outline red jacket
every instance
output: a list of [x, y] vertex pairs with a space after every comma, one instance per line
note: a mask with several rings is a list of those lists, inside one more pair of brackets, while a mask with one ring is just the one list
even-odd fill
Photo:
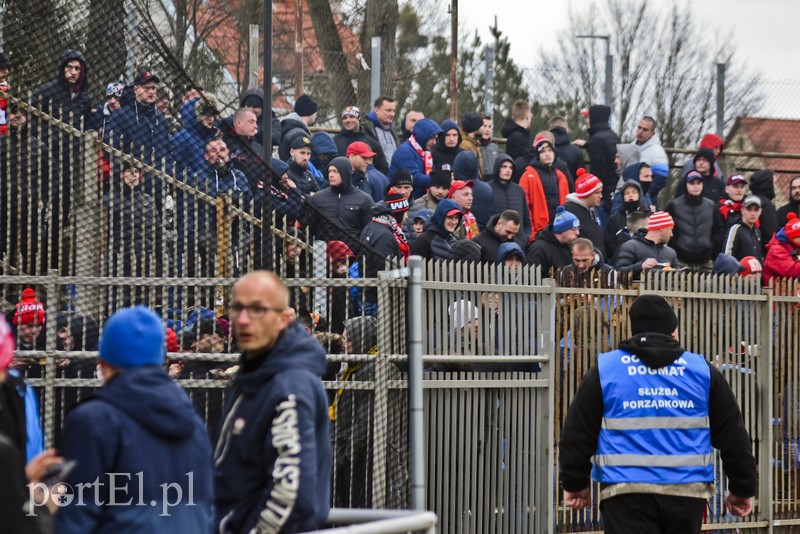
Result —
[[773, 277], [780, 278], [800, 278], [800, 248], [796, 247], [787, 237], [784, 230], [782, 229], [775, 234], [767, 245], [767, 253], [763, 267], [763, 273], [764, 283], [768, 284]]

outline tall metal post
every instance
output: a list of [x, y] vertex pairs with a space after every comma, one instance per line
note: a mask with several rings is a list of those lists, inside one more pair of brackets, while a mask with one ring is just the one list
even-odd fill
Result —
[[247, 89], [258, 87], [258, 64], [259, 42], [260, 36], [258, 24], [249, 24], [249, 40], [248, 69], [249, 75]]
[[484, 49], [485, 77], [484, 102], [484, 114], [493, 117], [493, 103], [494, 81], [494, 47], [488, 44]]
[[[266, 143], [271, 143], [272, 136], [272, 119], [271, 115], [272, 105], [272, 71], [271, 67], [272, 53], [272, 2], [264, 1], [263, 71], [263, 85], [264, 101], [263, 112], [261, 117], [262, 123], [263, 138]], [[271, 176], [271, 167], [265, 164], [264, 188], [267, 193], [264, 196], [262, 219], [262, 268], [269, 270], [273, 270], [273, 238], [271, 224], [272, 219]], [[265, 160], [269, 161], [269, 156], [272, 152], [271, 144], [264, 148]]]
[[716, 115], [716, 134], [723, 138], [724, 122], [724, 113], [725, 99], [724, 95], [725, 91], [725, 81], [726, 63], [717, 63], [717, 74], [716, 78], [717, 84]]
[[610, 107], [612, 106], [612, 86], [613, 64], [613, 57], [610, 51], [610, 35], [605, 38], [606, 49], [605, 64], [605, 104]]
[[451, 46], [450, 69], [450, 119], [456, 121], [457, 119], [457, 106], [458, 84], [457, 76], [458, 56], [458, 0], [451, 0], [450, 12], [451, 16]]
[[302, 12], [303, 4], [303, 0], [295, 0], [295, 17], [296, 19], [295, 34], [294, 80], [295, 86], [294, 94], [295, 99], [300, 97], [304, 92], [303, 84], [304, 82], [303, 59], [303, 16]]
[[367, 109], [377, 100], [381, 93], [381, 39], [378, 35], [371, 38], [371, 85], [370, 102]]
[[410, 451], [411, 505], [412, 509], [425, 510], [425, 462], [423, 392], [422, 382], [423, 378], [422, 343], [422, 292], [421, 288], [422, 266], [422, 258], [418, 256], [410, 256], [408, 264], [409, 271], [408, 288], [408, 345], [409, 369], [408, 385], [409, 389], [409, 429]]

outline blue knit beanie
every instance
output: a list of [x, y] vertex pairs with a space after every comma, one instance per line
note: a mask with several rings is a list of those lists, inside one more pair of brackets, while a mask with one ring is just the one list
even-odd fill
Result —
[[566, 210], [562, 205], [557, 208], [553, 224], [553, 232], [556, 234], [560, 234], [574, 228], [579, 228], [580, 224], [577, 216]]
[[99, 350], [99, 359], [116, 367], [127, 369], [150, 365], [163, 365], [165, 349], [165, 329], [159, 316], [144, 306], [123, 309], [113, 314], [105, 324], [101, 335]]

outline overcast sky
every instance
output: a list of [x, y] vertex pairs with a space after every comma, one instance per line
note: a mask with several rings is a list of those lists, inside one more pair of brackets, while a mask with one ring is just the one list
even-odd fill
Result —
[[[800, 117], [800, 74], [798, 70], [800, 43], [797, 36], [797, 24], [800, 19], [800, 0], [702, 0], [690, 2], [695, 15], [708, 25], [710, 37], [725, 36], [732, 30], [737, 47], [736, 56], [751, 68], [761, 72], [768, 101], [765, 115]], [[484, 41], [489, 41], [488, 29], [496, 15], [501, 30], [510, 38], [512, 55], [521, 66], [530, 67], [537, 65], [537, 56], [540, 51], [553, 49], [558, 36], [568, 28], [568, 2], [563, 0], [459, 0], [460, 28], [478, 31]], [[569, 0], [575, 8], [586, 9], [591, 0]], [[450, 2], [442, 1], [445, 12]], [[683, 4], [688, 0], [677, 0]], [[796, 83], [785, 83], [794, 79]]]

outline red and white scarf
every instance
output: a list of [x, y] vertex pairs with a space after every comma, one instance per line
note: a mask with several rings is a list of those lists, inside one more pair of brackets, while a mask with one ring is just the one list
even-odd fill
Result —
[[433, 167], [432, 153], [422, 148], [413, 135], [409, 137], [408, 141], [422, 159], [424, 164], [424, 171], [426, 175], [429, 175]]
[[470, 210], [463, 215], [462, 220], [464, 226], [466, 230], [466, 238], [470, 240], [479, 235], [479, 230], [477, 226], [477, 222], [475, 217]]
[[398, 245], [401, 255], [404, 259], [405, 262], [410, 254], [410, 249], [406, 239], [394, 216], [384, 214], [372, 218], [373, 221], [386, 226], [393, 232], [393, 235]]

